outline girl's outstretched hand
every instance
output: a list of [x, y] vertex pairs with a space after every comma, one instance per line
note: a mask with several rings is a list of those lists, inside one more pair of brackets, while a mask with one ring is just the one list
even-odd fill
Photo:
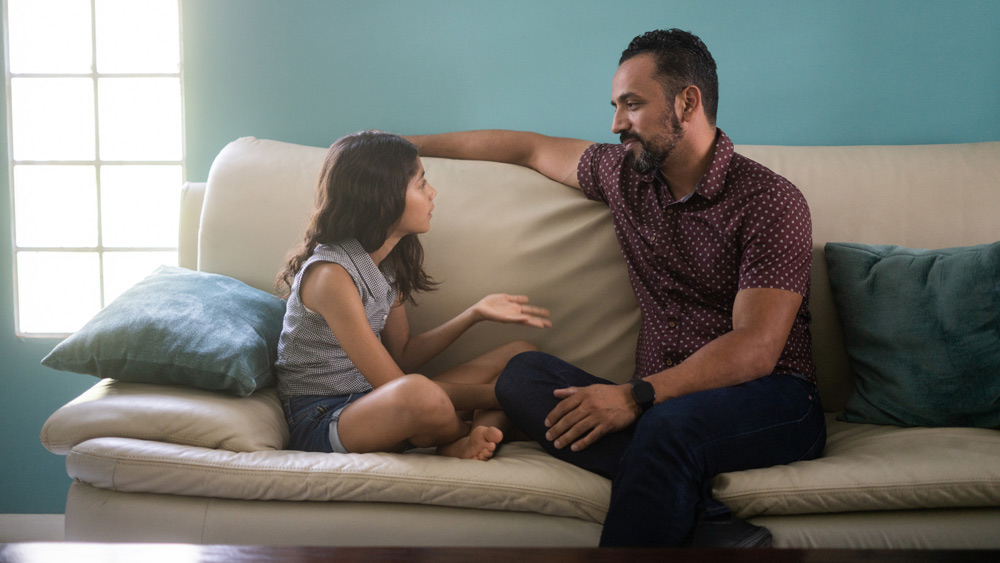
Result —
[[529, 305], [529, 298], [523, 295], [491, 294], [481, 299], [473, 308], [478, 320], [487, 320], [506, 323], [513, 323], [540, 328], [548, 328], [552, 326], [550, 319], [550, 311], [544, 308]]

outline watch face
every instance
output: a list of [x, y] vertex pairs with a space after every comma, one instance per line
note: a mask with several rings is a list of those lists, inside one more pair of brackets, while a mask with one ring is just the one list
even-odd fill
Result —
[[645, 409], [651, 406], [655, 399], [655, 393], [651, 384], [644, 380], [638, 379], [632, 381], [632, 394], [637, 403]]

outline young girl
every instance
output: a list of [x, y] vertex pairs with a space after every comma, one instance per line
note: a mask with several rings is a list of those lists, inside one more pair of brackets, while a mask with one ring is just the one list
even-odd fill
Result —
[[330, 149], [321, 171], [316, 207], [301, 247], [292, 254], [276, 282], [280, 290], [288, 292], [288, 303], [278, 347], [278, 385], [291, 434], [290, 448], [310, 451], [333, 452], [403, 451], [407, 446], [436, 447], [439, 454], [478, 460], [490, 459], [508, 424], [492, 390], [497, 376], [512, 356], [535, 348], [527, 342], [513, 342], [431, 379], [413, 373], [477, 322], [487, 320], [541, 327], [551, 327], [548, 310], [529, 305], [526, 296], [489, 295], [440, 327], [412, 337], [404, 305], [418, 291], [432, 290], [435, 284], [422, 268], [423, 251], [416, 234], [428, 232], [436, 191], [426, 180], [416, 147], [396, 135], [366, 130], [340, 139]]

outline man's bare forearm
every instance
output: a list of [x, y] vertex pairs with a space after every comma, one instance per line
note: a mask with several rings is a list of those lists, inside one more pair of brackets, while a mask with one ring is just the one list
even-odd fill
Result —
[[426, 156], [473, 160], [489, 160], [527, 166], [531, 152], [536, 140], [540, 135], [529, 132], [498, 130], [479, 130], [427, 135], [406, 136], [405, 138], [417, 146], [421, 155]]
[[583, 153], [592, 143], [584, 140], [546, 136], [532, 132], [500, 130], [481, 130], [427, 135], [404, 136], [417, 146], [422, 156], [439, 157], [472, 160], [487, 160], [529, 167], [555, 180], [573, 187], [579, 187], [576, 171], [576, 167]]

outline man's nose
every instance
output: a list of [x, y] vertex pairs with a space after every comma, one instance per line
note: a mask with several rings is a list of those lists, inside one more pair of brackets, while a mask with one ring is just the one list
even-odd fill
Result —
[[613, 119], [612, 124], [612, 133], [619, 134], [624, 131], [628, 130], [629, 126], [629, 122], [625, 118], [621, 109], [616, 109]]

